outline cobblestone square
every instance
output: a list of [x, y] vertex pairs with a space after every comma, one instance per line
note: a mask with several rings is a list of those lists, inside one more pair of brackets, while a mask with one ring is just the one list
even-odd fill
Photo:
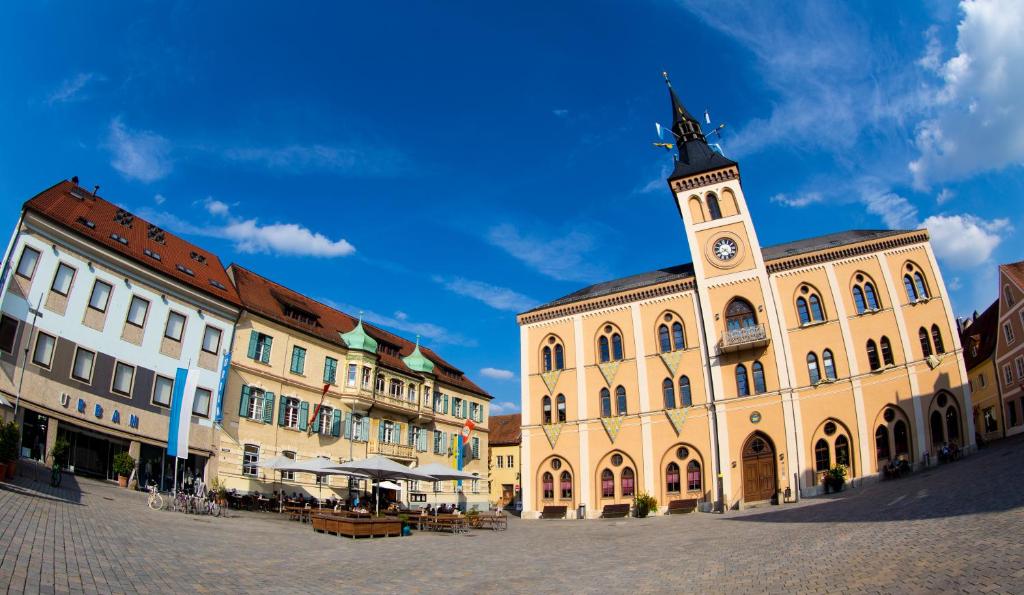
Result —
[[0, 489], [0, 586], [14, 593], [255, 592], [634, 592], [1020, 592], [1024, 587], [1024, 471], [1020, 464], [1024, 441], [1011, 438], [959, 462], [918, 473], [906, 479], [878, 483], [798, 504], [736, 512], [602, 521], [522, 521], [513, 517], [506, 532], [476, 531], [467, 536], [418, 533], [403, 539], [354, 540], [313, 533], [310, 528], [268, 513], [237, 513], [231, 518], [203, 518], [147, 509], [144, 494], [128, 492], [106, 483], [66, 476], [62, 490], [49, 489], [41, 469], [22, 462], [17, 480]]

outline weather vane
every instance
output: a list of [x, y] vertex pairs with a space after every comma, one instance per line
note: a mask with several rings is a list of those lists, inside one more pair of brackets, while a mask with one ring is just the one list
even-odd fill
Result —
[[[681, 140], [681, 136], [671, 129], [663, 126], [659, 123], [655, 122], [657, 137], [660, 142], [653, 142], [652, 145], [657, 148], [663, 148], [669, 152], [676, 147]], [[705, 137], [714, 134], [720, 142], [714, 143], [708, 143], [708, 146], [717, 152], [724, 155], [724, 153], [720, 143], [721, 139], [721, 131], [726, 127], [725, 123], [721, 123], [710, 131]], [[706, 108], [704, 114], [705, 123], [710, 126], [712, 122], [709, 109]], [[672, 89], [671, 82], [667, 71], [663, 71], [662, 74], [668, 87]], [[665, 131], [671, 134], [670, 141], [674, 140], [676, 142], [666, 142], [665, 135]]]

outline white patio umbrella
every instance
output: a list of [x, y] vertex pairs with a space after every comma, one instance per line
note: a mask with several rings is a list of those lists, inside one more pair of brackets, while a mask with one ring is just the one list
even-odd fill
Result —
[[[362, 476], [360, 473], [346, 470], [339, 469], [339, 464], [325, 458], [318, 458], [296, 461], [289, 460], [289, 464], [284, 464], [275, 468], [279, 471], [312, 473], [318, 476], [333, 475]], [[321, 506], [322, 494], [322, 481], [318, 481], [318, 494], [321, 498], [318, 498], [318, 507]]]
[[[361, 460], [355, 460], [340, 464], [334, 464], [334, 468], [340, 470], [367, 477], [377, 483], [386, 480], [416, 480], [435, 481], [434, 477], [419, 470], [408, 467], [380, 455]], [[379, 497], [376, 504], [376, 512], [379, 513]]]
[[[280, 467], [296, 462], [292, 459], [281, 455], [279, 455], [263, 461], [257, 462], [255, 466], [261, 468], [280, 472]], [[278, 476], [275, 474], [274, 484], [277, 485], [278, 481]], [[279, 513], [281, 508], [281, 498], [279, 498]]]
[[[416, 468], [417, 471], [431, 475], [438, 481], [479, 480], [479, 476], [439, 463], [431, 463]], [[437, 496], [435, 491], [434, 503], [437, 504]]]

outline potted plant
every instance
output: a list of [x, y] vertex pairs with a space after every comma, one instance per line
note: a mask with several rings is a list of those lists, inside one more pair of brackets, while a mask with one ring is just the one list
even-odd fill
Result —
[[218, 478], [214, 478], [210, 485], [210, 489], [214, 492], [217, 505], [223, 508], [227, 507], [228, 505], [227, 497], [228, 491], [225, 483]]
[[826, 493], [831, 491], [840, 492], [843, 488], [845, 484], [847, 472], [846, 466], [841, 464], [836, 464], [829, 469], [823, 476], [823, 481]]
[[637, 516], [640, 518], [646, 518], [651, 511], [657, 509], [657, 500], [651, 495], [641, 491], [635, 498], [634, 503], [636, 508]]
[[70, 449], [70, 443], [65, 437], [61, 436], [56, 439], [56, 440], [51, 450], [50, 455], [52, 459], [52, 463], [57, 465], [62, 469], [67, 466], [67, 459]]
[[20, 438], [20, 430], [16, 422], [12, 420], [6, 423], [0, 424], [0, 464], [4, 466], [4, 471], [3, 475], [5, 479], [12, 479], [15, 473], [18, 456], [18, 445]]
[[127, 487], [129, 477], [135, 468], [135, 461], [133, 457], [126, 452], [121, 452], [114, 457], [113, 464], [113, 470], [118, 476], [118, 480], [119, 486], [123, 488]]

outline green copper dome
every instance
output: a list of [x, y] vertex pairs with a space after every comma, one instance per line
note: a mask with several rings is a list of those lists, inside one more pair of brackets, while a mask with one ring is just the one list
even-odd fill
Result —
[[433, 373], [434, 368], [434, 364], [422, 354], [419, 348], [419, 337], [418, 335], [415, 349], [410, 355], [403, 358], [403, 360], [407, 367], [414, 371], [422, 373]]
[[375, 353], [377, 349], [377, 342], [365, 332], [362, 322], [362, 313], [355, 328], [347, 333], [340, 333], [340, 336], [351, 350], [359, 350], [371, 353]]

